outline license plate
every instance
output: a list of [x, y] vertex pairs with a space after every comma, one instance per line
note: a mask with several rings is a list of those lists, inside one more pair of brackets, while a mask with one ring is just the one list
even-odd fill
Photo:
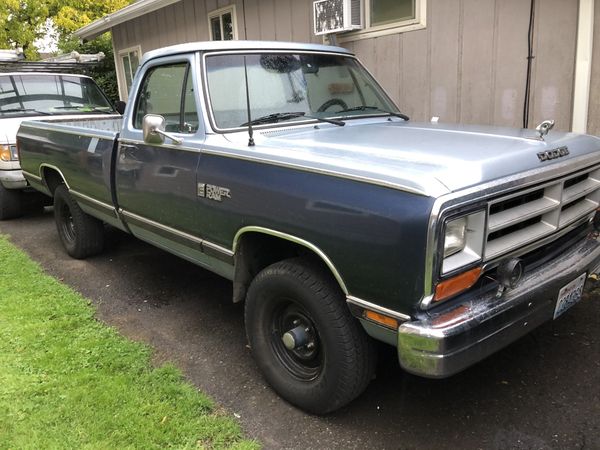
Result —
[[563, 287], [559, 292], [554, 314], [554, 319], [555, 319], [565, 312], [569, 308], [581, 300], [584, 286], [587, 275], [586, 272]]

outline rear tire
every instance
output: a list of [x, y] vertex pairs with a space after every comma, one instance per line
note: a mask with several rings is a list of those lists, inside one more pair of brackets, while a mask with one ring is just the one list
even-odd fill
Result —
[[22, 191], [19, 189], [6, 189], [0, 182], [0, 220], [5, 220], [15, 218], [20, 216], [23, 214], [22, 201]]
[[[358, 322], [350, 313], [339, 287], [317, 267], [300, 258], [278, 262], [262, 270], [251, 283], [248, 293], [245, 308], [246, 331], [254, 357], [263, 375], [276, 392], [288, 401], [306, 411], [317, 414], [326, 414], [344, 406], [363, 392], [373, 376], [375, 365], [375, 347]], [[290, 343], [290, 333], [297, 329], [296, 339]], [[287, 334], [287, 344], [283, 337]]]
[[61, 241], [67, 252], [72, 258], [81, 259], [100, 253], [104, 246], [104, 227], [101, 221], [85, 213], [71, 196], [68, 191], [65, 185], [59, 185], [54, 192], [54, 215], [58, 233]]

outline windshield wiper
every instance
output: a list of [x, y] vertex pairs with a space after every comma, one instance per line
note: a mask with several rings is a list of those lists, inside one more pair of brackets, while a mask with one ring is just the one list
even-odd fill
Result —
[[380, 112], [401, 118], [407, 121], [411, 119], [408, 116], [402, 113], [390, 111], [374, 106], [355, 106], [357, 107], [348, 108], [335, 113], [342, 113], [356, 111], [374, 110]]
[[79, 111], [84, 113], [91, 112], [95, 112], [107, 114], [114, 114], [115, 112], [116, 111], [107, 110], [96, 107], [87, 106], [83, 105], [80, 105], [76, 106], [54, 106], [53, 109], [75, 109]]
[[303, 112], [278, 112], [280, 113], [275, 113], [263, 116], [241, 124], [240, 126], [244, 126], [262, 124], [272, 123], [276, 123], [283, 120], [286, 120], [302, 116], [306, 113]]
[[51, 115], [51, 113], [37, 110], [36, 109], [28, 108], [12, 108], [10, 109], [2, 109], [1, 108], [0, 113], [13, 112], [34, 112], [41, 115]]
[[254, 119], [250, 122], [247, 122], [240, 125], [241, 126], [255, 125], [259, 124], [276, 123], [282, 121], [289, 120], [294, 118], [303, 117], [337, 125], [339, 126], [343, 126], [346, 124], [340, 120], [324, 118], [310, 115], [308, 115], [304, 112], [281, 112], [277, 113], [271, 114]]

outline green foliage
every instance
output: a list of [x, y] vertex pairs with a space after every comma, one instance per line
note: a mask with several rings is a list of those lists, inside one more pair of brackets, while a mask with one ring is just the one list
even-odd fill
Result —
[[88, 44], [80, 44], [76, 38], [72, 37], [73, 32], [95, 20], [128, 5], [132, 0], [2, 0], [3, 6], [0, 10], [0, 48], [22, 47], [27, 59], [32, 60], [39, 59], [38, 49], [33, 45], [36, 40], [44, 38], [48, 31], [46, 25], [48, 18], [56, 29], [59, 49], [63, 52], [68, 53], [74, 50], [80, 53], [96, 53], [100, 51], [104, 52], [106, 56], [105, 60], [96, 68], [90, 74], [113, 101], [118, 100], [119, 96], [111, 44], [109, 35], [101, 36]]
[[128, 5], [132, 0], [2, 0], [3, 5], [0, 9], [0, 48], [22, 47], [27, 59], [37, 59], [39, 55], [33, 43], [38, 39], [43, 38], [47, 31], [45, 27], [46, 22], [49, 18], [58, 32], [59, 45], [69, 40], [72, 32], [93, 21]]
[[258, 444], [241, 439], [240, 427], [222, 412], [216, 409], [210, 400], [184, 381], [178, 370], [171, 366], [152, 368], [150, 364], [150, 350], [143, 345], [126, 340], [113, 330], [95, 320], [93, 308], [77, 293], [43, 273], [38, 266], [0, 236], [0, 265], [4, 268], [0, 284], [0, 420], [0, 449], [84, 448], [88, 449], [217, 448], [256, 449]]
[[4, 5], [0, 10], [0, 48], [22, 47], [27, 58], [30, 59], [37, 59], [37, 49], [33, 46], [33, 42], [37, 39], [43, 36], [43, 25], [50, 14], [49, 0], [3, 0]]
[[95, 54], [102, 51], [105, 55], [104, 60], [99, 64], [90, 70], [87, 74], [93, 78], [113, 102], [119, 99], [118, 87], [111, 39], [109, 33], [106, 33], [93, 40], [85, 43], [80, 43], [78, 39], [72, 38], [64, 41], [60, 43], [60, 47], [61, 53], [68, 53], [75, 51], [84, 54]]

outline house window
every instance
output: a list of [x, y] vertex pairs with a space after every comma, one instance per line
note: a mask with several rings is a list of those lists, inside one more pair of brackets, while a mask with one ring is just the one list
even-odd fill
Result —
[[235, 9], [235, 4], [227, 7], [219, 9], [208, 14], [209, 30], [211, 40], [233, 40], [237, 39], [237, 29]]
[[126, 99], [128, 97], [128, 93], [131, 87], [135, 73], [139, 64], [141, 56], [141, 48], [139, 46], [125, 49], [118, 52], [121, 67], [120, 69], [121, 79], [119, 83], [122, 88], [121, 93], [122, 98]]
[[364, 29], [338, 35], [338, 42], [345, 42], [405, 32], [425, 28], [426, 24], [426, 6], [427, 0], [364, 0]]
[[415, 6], [416, 0], [369, 0], [370, 23], [369, 24], [371, 27], [376, 26], [387, 25], [391, 23], [407, 21], [415, 18]]

